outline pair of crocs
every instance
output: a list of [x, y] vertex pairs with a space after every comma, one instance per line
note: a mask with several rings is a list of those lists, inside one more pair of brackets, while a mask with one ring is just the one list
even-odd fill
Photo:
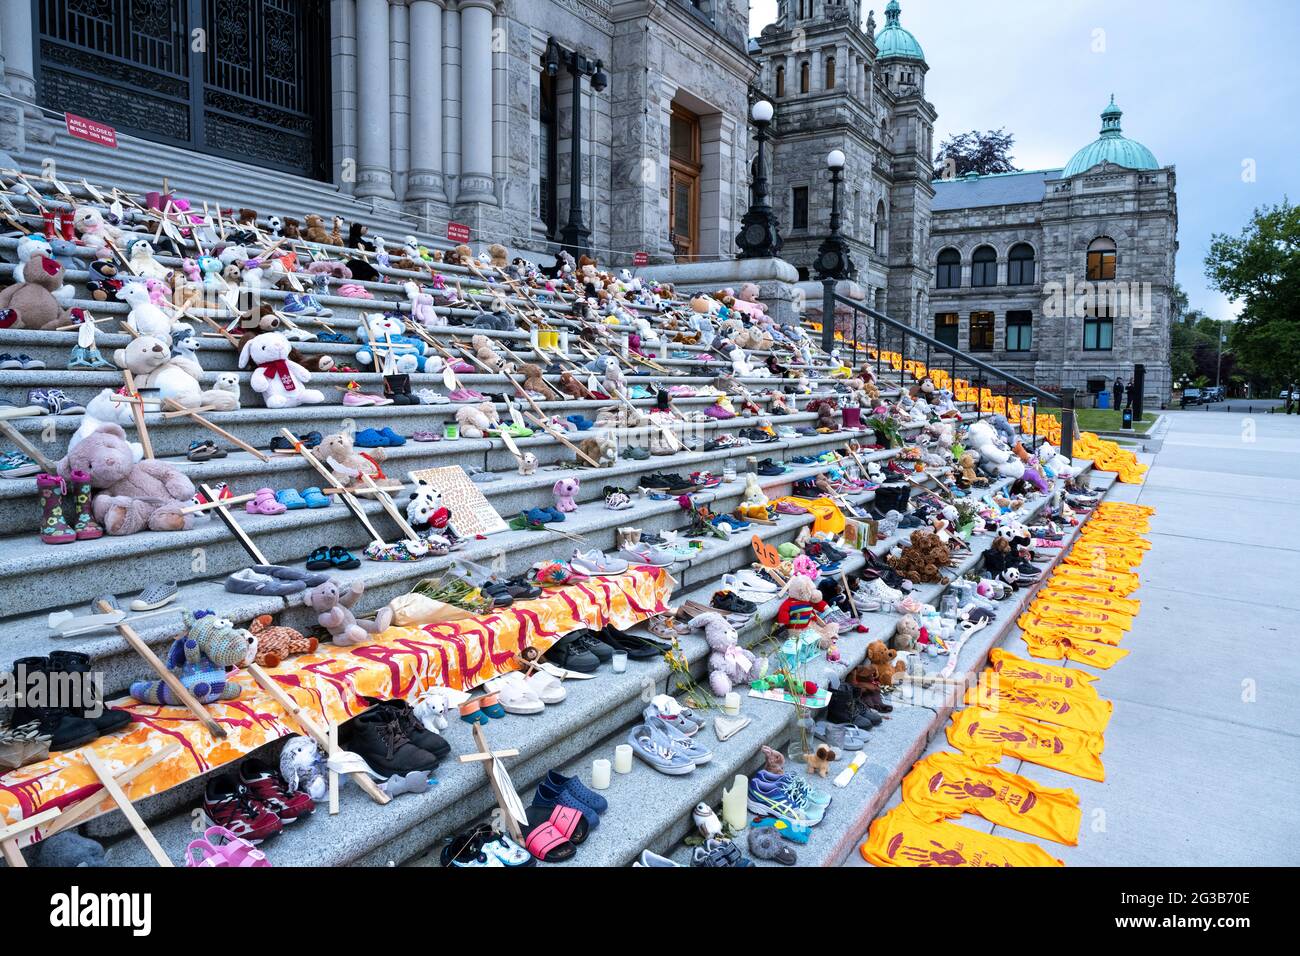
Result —
[[578, 431], [587, 431], [594, 427], [594, 422], [580, 414], [576, 414], [567, 416], [566, 420], [574, 425]]
[[245, 507], [246, 513], [260, 515], [279, 515], [288, 510], [286, 506], [278, 500], [273, 489], [265, 487], [256, 491], [253, 498], [246, 503]]
[[510, 423], [503, 423], [495, 428], [489, 430], [488, 434], [507, 434], [513, 438], [526, 438], [534, 435], [534, 431], [526, 426]]
[[550, 507], [540, 508], [536, 508], [528, 509], [522, 513], [531, 521], [536, 521], [542, 523], [563, 522], [566, 516], [555, 507]]
[[360, 567], [361, 563], [351, 552], [340, 546], [322, 546], [315, 549], [307, 559], [306, 568], [310, 571], [341, 570], [348, 570]]
[[322, 493], [321, 488], [313, 486], [305, 489], [300, 493], [297, 489], [289, 488], [276, 492], [275, 497], [288, 510], [297, 510], [305, 508], [315, 509], [329, 507], [331, 503], [330, 498]]
[[394, 431], [391, 427], [386, 426], [381, 429], [367, 428], [355, 434], [353, 443], [355, 448], [369, 448], [398, 447], [406, 444], [406, 439]]

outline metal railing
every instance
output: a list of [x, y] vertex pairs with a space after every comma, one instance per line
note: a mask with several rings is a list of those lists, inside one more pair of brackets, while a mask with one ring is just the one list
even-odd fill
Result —
[[823, 336], [832, 341], [836, 324], [833, 304], [847, 307], [853, 311], [852, 325], [843, 334], [856, 354], [874, 347], [877, 377], [883, 368], [885, 352], [895, 352], [902, 356], [903, 368], [910, 361], [922, 363], [926, 369], [943, 368], [954, 382], [960, 377], [968, 381], [976, 390], [976, 415], [982, 418], [985, 393], [1003, 396], [1007, 402], [1030, 406], [1031, 432], [1037, 433], [1037, 414], [1040, 403], [1062, 409], [1061, 453], [1068, 458], [1072, 456], [1077, 427], [1075, 416], [1076, 389], [1063, 387], [1058, 394], [1031, 383], [885, 314], [839, 294], [834, 294], [832, 308], [823, 310]]

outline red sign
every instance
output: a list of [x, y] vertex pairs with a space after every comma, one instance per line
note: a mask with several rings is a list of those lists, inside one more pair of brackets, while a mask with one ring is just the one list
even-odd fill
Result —
[[634, 254], [634, 266], [641, 267], [649, 264], [649, 256], [647, 252], [639, 251]]
[[452, 241], [460, 243], [468, 242], [470, 238], [470, 229], [467, 225], [456, 222], [449, 222], [447, 226], [447, 238]]
[[113, 127], [90, 119], [65, 112], [65, 121], [68, 134], [74, 137], [112, 148], [117, 148], [116, 133]]

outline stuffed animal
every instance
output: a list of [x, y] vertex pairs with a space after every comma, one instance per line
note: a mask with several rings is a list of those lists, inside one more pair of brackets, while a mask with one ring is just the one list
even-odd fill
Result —
[[978, 454], [980, 467], [993, 477], [1018, 479], [1024, 475], [1024, 464], [999, 444], [997, 433], [986, 418], [972, 423], [967, 430], [965, 443]]
[[324, 226], [324, 220], [320, 215], [308, 214], [304, 216], [305, 226], [305, 238], [311, 242], [326, 244], [330, 243], [330, 235]]
[[951, 563], [951, 552], [933, 531], [918, 529], [912, 533], [908, 546], [902, 548], [898, 556], [891, 555], [885, 560], [901, 576], [917, 583], [940, 583], [944, 581], [940, 570]]
[[127, 241], [126, 254], [130, 270], [137, 276], [142, 278], [165, 279], [169, 270], [155, 259], [153, 246], [146, 238], [137, 238]]
[[351, 609], [364, 593], [364, 586], [359, 582], [351, 582], [344, 589], [332, 578], [304, 593], [304, 603], [317, 613], [317, 621], [330, 634], [334, 645], [346, 646], [369, 642], [373, 635], [381, 633], [391, 625], [392, 611], [386, 606], [380, 608], [374, 621], [358, 620]]
[[[613, 439], [608, 436], [602, 436], [598, 438], [584, 438], [578, 444], [579, 450], [589, 458], [597, 462], [597, 466], [602, 468], [611, 467], [617, 462], [617, 453]], [[588, 463], [584, 459], [578, 458], [578, 464], [585, 467]]]
[[758, 476], [752, 472], [748, 472], [745, 477], [745, 485], [743, 501], [746, 505], [766, 507], [770, 499], [763, 491], [758, 481]]
[[534, 474], [537, 470], [539, 462], [536, 455], [530, 452], [524, 452], [519, 461], [518, 466], [518, 473], [522, 476], [526, 476]]
[[195, 375], [202, 372], [194, 361], [174, 356], [163, 340], [147, 335], [142, 335], [131, 340], [125, 349], [114, 350], [114, 361], [119, 368], [130, 370], [140, 388], [157, 389], [160, 399], [175, 401], [188, 408], [228, 403], [229, 397], [225, 391], [203, 390]]
[[93, 433], [79, 441], [58, 464], [58, 475], [69, 481], [74, 470], [90, 473], [92, 487], [96, 492], [91, 505], [95, 519], [111, 535], [129, 535], [145, 529], [156, 531], [186, 530], [191, 527], [191, 518], [182, 511], [190, 504], [195, 492], [193, 484], [179, 470], [158, 460], [137, 461], [121, 426], [109, 423], [100, 425]]
[[162, 340], [170, 347], [174, 329], [184, 323], [178, 323], [166, 312], [154, 302], [145, 283], [138, 281], [127, 281], [117, 293], [117, 297], [131, 307], [125, 323], [136, 333], [155, 337]]
[[910, 614], [905, 614], [896, 622], [894, 634], [891, 639], [891, 643], [894, 649], [903, 651], [914, 650], [921, 635], [921, 627], [918, 621]]
[[216, 375], [208, 401], [220, 411], [228, 411], [239, 410], [241, 406], [241, 389], [239, 376], [233, 372], [221, 372]]
[[[186, 610], [182, 613], [187, 633], [173, 642], [165, 664], [199, 702], [204, 704], [237, 699], [241, 693], [241, 686], [228, 678], [227, 671], [245, 662], [251, 649], [251, 636], [247, 630], [235, 627], [230, 620], [219, 617], [208, 609], [194, 613]], [[163, 680], [133, 682], [128, 690], [131, 696], [142, 703], [169, 706], [184, 706]]]
[[498, 269], [505, 269], [509, 262], [508, 251], [504, 245], [497, 243], [492, 243], [486, 250], [492, 265]]
[[403, 286], [411, 311], [412, 319], [424, 327], [431, 327], [439, 324], [439, 318], [434, 309], [434, 299], [422, 291], [419, 285], [413, 281], [406, 281]]
[[838, 627], [820, 620], [819, 614], [829, 608], [813, 577], [793, 573], [786, 588], [787, 596], [779, 607], [775, 622], [783, 629], [782, 639], [787, 640], [792, 637], [804, 643], [809, 638], [813, 638], [821, 649], [828, 649], [830, 641], [838, 635]]
[[[123, 400], [124, 396], [109, 389], [105, 388], [87, 403], [79, 427], [70, 440], [67, 451], [71, 452], [81, 441], [95, 432], [100, 425], [112, 423], [124, 427], [132, 424], [134, 419], [131, 404]], [[135, 460], [140, 461], [144, 456], [143, 447], [138, 441], [130, 445]]]
[[456, 411], [456, 421], [459, 426], [462, 437], [471, 438], [481, 438], [486, 437], [487, 432], [500, 425], [500, 418], [493, 402], [482, 402], [474, 405], [463, 405]]
[[959, 482], [963, 487], [968, 487], [987, 484], [989, 480], [978, 474], [975, 467], [976, 459], [974, 452], [969, 451], [964, 453], [958, 461], [958, 465], [961, 475]]
[[894, 682], [894, 675], [906, 670], [904, 663], [896, 660], [897, 652], [893, 649], [889, 648], [881, 641], [877, 640], [870, 643], [867, 649], [867, 657], [871, 665], [873, 674], [877, 682], [882, 686], [892, 686]]
[[323, 392], [303, 387], [312, 376], [306, 368], [291, 359], [291, 347], [287, 338], [279, 332], [264, 332], [245, 342], [237, 364], [243, 369], [251, 360], [257, 367], [251, 378], [250, 386], [261, 395], [266, 408], [284, 408], [324, 402]]
[[63, 290], [72, 288], [63, 284], [64, 268], [54, 259], [44, 255], [34, 255], [21, 266], [23, 281], [0, 291], [0, 316], [7, 312], [13, 313], [0, 320], [0, 325], [39, 330], [53, 330], [62, 325], [70, 324], [71, 316], [58, 299]]
[[502, 362], [492, 345], [491, 340], [483, 335], [474, 335], [471, 339], [471, 346], [478, 361], [492, 372], [500, 370]]
[[357, 361], [363, 365], [372, 366], [377, 370], [385, 369], [387, 360], [391, 356], [397, 374], [409, 374], [425, 371], [427, 356], [433, 354], [433, 348], [422, 340], [405, 334], [405, 326], [400, 317], [379, 313], [366, 313], [356, 332], [361, 347], [355, 353]]
[[324, 800], [328, 794], [328, 766], [325, 754], [310, 736], [295, 736], [286, 742], [280, 753], [279, 762], [280, 773], [291, 792], [305, 792], [316, 802]]
[[832, 763], [840, 758], [838, 753], [824, 743], [816, 747], [815, 751], [803, 755], [808, 774], [816, 774], [823, 778], [827, 777]]
[[623, 397], [627, 391], [627, 380], [618, 360], [608, 356], [601, 382], [605, 392], [616, 397]]
[[263, 667], [275, 667], [292, 655], [315, 652], [319, 643], [316, 638], [308, 637], [290, 627], [274, 624], [272, 615], [264, 614], [255, 618], [250, 622], [248, 630], [256, 640], [256, 663]]
[[705, 640], [711, 650], [708, 661], [710, 689], [716, 697], [725, 697], [736, 686], [758, 679], [765, 668], [760, 666], [754, 654], [738, 644], [738, 633], [720, 613], [707, 612], [692, 619], [691, 628], [704, 631]]
[[106, 221], [99, 210], [90, 206], [79, 206], [74, 216], [74, 226], [83, 243], [98, 257], [103, 257], [109, 252], [108, 247], [110, 243], [118, 249], [122, 248], [123, 235], [120, 229]]
[[560, 389], [571, 398], [582, 400], [591, 400], [595, 397], [578, 378], [570, 371], [565, 370], [560, 377]]
[[560, 398], [557, 392], [545, 381], [541, 367], [531, 363], [525, 363], [519, 367], [524, 377], [522, 388], [525, 392], [547, 399]]
[[577, 510], [576, 496], [580, 488], [580, 482], [577, 477], [560, 479], [555, 482], [552, 489], [556, 504], [556, 509], [563, 513], [573, 512]]
[[352, 436], [345, 431], [326, 436], [321, 442], [316, 452], [317, 457], [327, 465], [331, 471], [347, 482], [357, 482], [363, 474], [376, 478], [384, 477], [379, 463], [385, 460], [385, 451], [381, 448], [368, 449], [365, 454], [354, 451]]
[[785, 757], [783, 753], [767, 745], [762, 745], [761, 752], [764, 758], [764, 769], [769, 773], [778, 776], [783, 775], [785, 764]]

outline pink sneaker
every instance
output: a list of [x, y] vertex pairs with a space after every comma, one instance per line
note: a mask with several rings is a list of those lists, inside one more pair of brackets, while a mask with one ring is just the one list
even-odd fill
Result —
[[451, 391], [448, 395], [449, 400], [454, 403], [471, 402], [480, 402], [486, 399], [485, 395], [473, 389], [465, 388], [462, 388]]
[[380, 406], [393, 404], [392, 400], [385, 397], [372, 395], [357, 391], [347, 391], [343, 397], [342, 404], [349, 406]]

